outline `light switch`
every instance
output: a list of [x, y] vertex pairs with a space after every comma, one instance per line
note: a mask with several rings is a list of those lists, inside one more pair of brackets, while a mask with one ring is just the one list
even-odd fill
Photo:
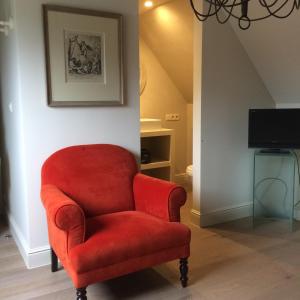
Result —
[[8, 106], [10, 112], [13, 113], [13, 104], [11, 101]]

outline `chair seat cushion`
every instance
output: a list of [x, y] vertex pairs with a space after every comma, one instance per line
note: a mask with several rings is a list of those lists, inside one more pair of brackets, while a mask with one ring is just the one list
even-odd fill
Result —
[[190, 232], [189, 228], [182, 224], [174, 222], [168, 222], [142, 212], [132, 211], [124, 211], [86, 219], [86, 241], [70, 250], [69, 255], [69, 264], [75, 272], [80, 273], [86, 272], [94, 269], [104, 267], [122, 262], [132, 258], [142, 257], [153, 253], [190, 244]]

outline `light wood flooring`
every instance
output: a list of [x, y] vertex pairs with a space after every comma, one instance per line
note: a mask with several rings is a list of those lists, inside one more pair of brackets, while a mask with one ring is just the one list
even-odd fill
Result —
[[[123, 299], [153, 299], [158, 300], [163, 299], [180, 300], [189, 299], [210, 300], [214, 299], [227, 300], [246, 300], [250, 299], [271, 300], [283, 299], [287, 300], [300, 299], [300, 229], [292, 233], [283, 231], [274, 224], [259, 227], [253, 230], [249, 218], [236, 221], [211, 228], [203, 229], [190, 225], [192, 232], [192, 240], [189, 279], [189, 286], [185, 289], [181, 288], [178, 278], [178, 262], [171, 262], [157, 267], [105, 282], [92, 285], [88, 289], [88, 299], [108, 299], [112, 300]], [[71, 282], [63, 270], [52, 274], [49, 267], [27, 270], [13, 240], [5, 237], [6, 230], [2, 228], [0, 232], [0, 299], [29, 299], [62, 300], [75, 299], [75, 294]], [[188, 206], [182, 213], [185, 217]]]

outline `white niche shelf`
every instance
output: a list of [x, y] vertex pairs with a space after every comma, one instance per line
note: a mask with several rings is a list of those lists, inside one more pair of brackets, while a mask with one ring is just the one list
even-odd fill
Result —
[[162, 179], [170, 181], [174, 180], [173, 179], [174, 165], [174, 130], [170, 129], [162, 128], [157, 129], [147, 130], [141, 130], [141, 148], [146, 149], [150, 152], [151, 156], [151, 162], [146, 164], [141, 164], [140, 170], [143, 174]]

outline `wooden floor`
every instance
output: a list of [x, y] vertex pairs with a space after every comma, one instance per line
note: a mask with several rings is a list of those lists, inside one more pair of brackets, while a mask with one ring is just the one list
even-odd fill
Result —
[[[181, 288], [178, 278], [178, 262], [172, 262], [157, 267], [105, 282], [93, 285], [88, 288], [88, 299], [109, 299], [113, 300], [122, 299], [169, 299], [173, 300], [196, 299], [204, 300], [208, 299], [235, 300], [260, 299], [281, 300], [300, 299], [300, 230], [290, 233], [275, 224], [264, 225], [252, 230], [250, 219], [244, 219], [207, 229], [202, 229], [192, 226], [192, 245], [190, 263], [190, 276], [189, 286], [185, 289]], [[12, 239], [5, 237], [6, 230], [2, 228], [0, 234], [0, 299], [29, 299], [62, 300], [75, 299], [75, 294], [71, 282], [63, 270], [56, 273], [51, 273], [49, 267], [27, 270], [17, 249]]]

